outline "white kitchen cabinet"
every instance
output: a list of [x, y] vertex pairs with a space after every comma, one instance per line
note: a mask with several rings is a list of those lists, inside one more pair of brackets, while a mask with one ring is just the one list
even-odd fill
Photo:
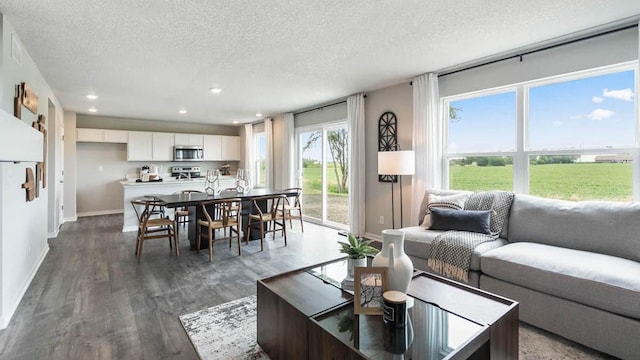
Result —
[[115, 143], [128, 143], [128, 131], [118, 130], [98, 129], [78, 128], [77, 133], [76, 142], [92, 142]]
[[103, 138], [104, 142], [113, 143], [128, 143], [128, 131], [118, 130], [103, 130]]
[[222, 160], [222, 140], [220, 135], [204, 135], [204, 144], [203, 148], [204, 152], [204, 161], [218, 161]]
[[173, 133], [152, 133], [152, 160], [157, 161], [173, 161], [174, 135]]
[[127, 147], [127, 161], [149, 161], [153, 160], [153, 133], [149, 132], [144, 132], [130, 131], [129, 133]]
[[222, 150], [221, 161], [240, 161], [240, 136], [221, 136]]
[[204, 137], [203, 135], [195, 134], [175, 134], [175, 145], [178, 146], [184, 145], [189, 146], [203, 146]]
[[78, 128], [77, 130], [77, 134], [76, 141], [79, 142], [102, 142], [102, 134], [103, 130], [99, 129], [94, 129]]

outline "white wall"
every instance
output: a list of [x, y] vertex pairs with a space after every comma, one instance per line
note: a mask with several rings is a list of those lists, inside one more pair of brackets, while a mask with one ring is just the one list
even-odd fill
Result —
[[323, 107], [318, 109], [294, 115], [294, 128], [303, 127], [313, 125], [318, 125], [323, 123], [345, 119], [347, 119], [347, 108], [346, 101], [335, 105]]
[[138, 131], [172, 132], [177, 133], [210, 134], [237, 136], [240, 131], [240, 126], [235, 126], [217, 125], [177, 122], [124, 118], [77, 114], [77, 128], [84, 128], [113, 129], [121, 130]]
[[77, 220], [76, 205], [76, 183], [77, 179], [76, 162], [76, 113], [64, 111], [64, 128], [67, 130], [65, 134], [64, 149], [64, 222]]
[[439, 78], [439, 84], [440, 96], [444, 97], [459, 94], [496, 87], [594, 68], [638, 59], [638, 29], [634, 28], [599, 37], [524, 56], [522, 63], [518, 59], [514, 59], [484, 66]]
[[[25, 191], [19, 187], [25, 180], [25, 168], [29, 166], [33, 169], [36, 164], [25, 162], [19, 163], [5, 162], [0, 164], [0, 198], [2, 202], [0, 215], [1, 233], [0, 244], [1, 248], [0, 311], [0, 328], [6, 327], [49, 248], [47, 240], [48, 192], [52, 187], [48, 184], [47, 189], [40, 189], [40, 197], [31, 202], [26, 202]], [[0, 108], [13, 115], [14, 85], [25, 81], [39, 98], [37, 114], [32, 114], [26, 108], [22, 108], [22, 121], [30, 125], [36, 120], [38, 114], [48, 115], [48, 98], [56, 107], [56, 118], [62, 119], [62, 108], [32, 59], [23, 46], [21, 62], [14, 60], [11, 55], [11, 38], [19, 38], [4, 16], [0, 16], [2, 49], [0, 74], [2, 94], [0, 100]], [[49, 154], [48, 162], [55, 161], [55, 154]], [[53, 123], [54, 119], [48, 119], [48, 124]]]
[[[412, 97], [412, 87], [407, 82], [402, 84], [367, 93], [365, 101], [365, 118], [366, 188], [365, 192], [366, 206], [365, 232], [368, 237], [380, 237], [382, 230], [392, 228], [391, 211], [391, 183], [378, 182], [377, 166], [378, 140], [378, 120], [383, 113], [389, 111], [395, 113], [398, 123], [398, 143], [402, 150], [412, 150], [412, 126], [413, 120]], [[405, 226], [409, 226], [411, 203], [411, 176], [403, 176], [403, 213]], [[400, 228], [400, 190], [399, 183], [394, 183], [395, 221], [396, 228]], [[384, 224], [380, 224], [380, 216], [384, 216]]]

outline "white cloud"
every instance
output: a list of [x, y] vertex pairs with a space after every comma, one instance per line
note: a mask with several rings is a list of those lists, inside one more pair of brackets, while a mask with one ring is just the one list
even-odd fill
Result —
[[633, 91], [629, 88], [617, 90], [609, 90], [608, 88], [604, 88], [606, 89], [603, 89], [603, 96], [605, 97], [626, 101], [632, 101], [634, 95]]
[[595, 96], [592, 97], [592, 102], [597, 103], [601, 103], [605, 100], [601, 97]]
[[602, 109], [596, 109], [587, 115], [588, 118], [592, 120], [601, 120], [609, 118], [613, 116], [614, 112], [610, 110]]
[[559, 127], [563, 125], [563, 122], [561, 121], [553, 121], [552, 124], [554, 127]]

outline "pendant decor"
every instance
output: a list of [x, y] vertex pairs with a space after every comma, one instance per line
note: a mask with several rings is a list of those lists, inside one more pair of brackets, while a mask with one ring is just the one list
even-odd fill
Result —
[[[378, 135], [379, 147], [378, 151], [394, 151], [396, 148], [398, 143], [397, 134], [397, 120], [396, 115], [392, 112], [384, 112], [379, 119], [379, 131]], [[379, 182], [397, 182], [397, 175], [379, 175]]]
[[[44, 115], [38, 115], [38, 121], [31, 124], [33, 128], [39, 131], [43, 134], [43, 161], [36, 164], [36, 184], [42, 183], [42, 187], [46, 188], [47, 183], [46, 182], [47, 179], [46, 174], [47, 148], [47, 141], [46, 118]], [[39, 185], [36, 190], [36, 197], [39, 197]]]
[[381, 251], [373, 258], [372, 267], [388, 267], [387, 278], [387, 290], [392, 290], [399, 291], [406, 294], [413, 274], [413, 265], [411, 260], [406, 254], [404, 250], [404, 239], [405, 235], [404, 231], [387, 229], [382, 231], [382, 237], [383, 243]]
[[33, 171], [31, 168], [26, 168], [26, 182], [21, 185], [21, 189], [22, 188], [26, 190], [26, 201], [33, 201], [35, 198], [35, 192], [37, 184], [34, 182], [34, 178]]
[[38, 97], [25, 82], [20, 83], [15, 86], [16, 91], [14, 101], [14, 116], [20, 119], [21, 115], [22, 106], [26, 107], [29, 111], [35, 114], [37, 113], [38, 101]]

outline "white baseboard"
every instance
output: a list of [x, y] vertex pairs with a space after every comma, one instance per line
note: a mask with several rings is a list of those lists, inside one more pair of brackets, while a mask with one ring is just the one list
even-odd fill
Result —
[[74, 217], [63, 218], [63, 223], [72, 222], [73, 222], [77, 221], [78, 217], [76, 216], [72, 216]]
[[122, 232], [127, 232], [136, 231], [138, 230], [138, 226], [136, 225], [132, 226], [123, 226]]
[[48, 233], [48, 237], [49, 239], [54, 238], [56, 238], [57, 237], [59, 233], [59, 229], [54, 232], [52, 232]]
[[83, 217], [96, 216], [105, 215], [118, 214], [122, 214], [124, 211], [121, 209], [117, 210], [107, 210], [93, 211], [89, 212], [77, 213], [77, 217]]
[[31, 271], [28, 278], [23, 287], [14, 301], [13, 304], [9, 304], [9, 310], [7, 314], [1, 314], [4, 316], [0, 316], [0, 330], [5, 329], [8, 325], [10, 321], [21, 301], [24, 295], [28, 289], [32, 281], [36, 274], [49, 251], [49, 245], [47, 244], [43, 250]]
[[364, 237], [368, 239], [379, 241], [381, 242], [382, 240], [382, 236], [378, 234], [369, 233], [365, 232]]

